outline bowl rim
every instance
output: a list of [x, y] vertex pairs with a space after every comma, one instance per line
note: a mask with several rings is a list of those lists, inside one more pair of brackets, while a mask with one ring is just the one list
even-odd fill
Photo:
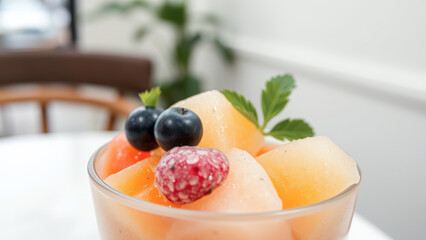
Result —
[[[95, 162], [101, 151], [106, 150], [109, 143], [103, 145], [92, 154], [88, 163], [87, 168], [90, 180], [94, 187], [106, 196], [127, 206], [138, 210], [152, 214], [159, 215], [166, 217], [176, 218], [192, 220], [196, 219], [216, 221], [253, 221], [277, 218], [284, 219], [299, 217], [315, 213], [335, 206], [347, 199], [358, 192], [360, 184], [362, 180], [362, 176], [361, 169], [357, 163], [356, 166], [359, 176], [359, 180], [356, 184], [352, 184], [339, 194], [325, 200], [312, 204], [300, 207], [276, 211], [245, 213], [223, 213], [192, 210], [169, 207], [134, 198], [118, 191], [108, 185], [100, 178], [95, 169]], [[354, 204], [355, 206], [357, 196], [355, 196]]]

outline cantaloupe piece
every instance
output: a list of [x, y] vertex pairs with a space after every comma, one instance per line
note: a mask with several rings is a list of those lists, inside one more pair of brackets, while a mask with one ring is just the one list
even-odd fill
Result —
[[229, 173], [224, 183], [210, 194], [190, 204], [183, 205], [183, 209], [229, 213], [238, 213], [261, 212], [275, 211], [281, 209], [282, 203], [271, 181], [265, 171], [250, 154], [245, 151], [236, 148], [232, 148], [226, 155], [229, 161], [230, 165]]
[[[195, 202], [181, 206], [183, 209], [227, 213], [245, 213], [264, 212], [281, 210], [282, 203], [271, 181], [265, 171], [250, 154], [245, 151], [236, 148], [232, 148], [226, 155], [230, 164], [230, 171], [223, 185], [214, 190], [211, 194], [203, 197]], [[291, 238], [291, 232], [285, 223], [279, 219], [274, 219], [266, 221], [223, 221], [202, 221], [178, 220], [174, 221], [168, 232], [166, 240], [193, 240], [198, 239], [221, 240], [249, 240], [268, 239], [275, 240]]]
[[314, 137], [293, 141], [276, 148], [256, 158], [266, 171], [271, 179], [279, 195], [282, 200], [284, 209], [299, 207], [319, 202], [332, 197], [340, 193], [350, 186], [359, 182], [360, 178], [355, 161], [328, 138], [326, 137]]
[[[169, 207], [174, 207], [178, 208], [181, 206], [169, 202], [164, 196], [160, 194], [154, 183], [155, 179], [155, 168], [161, 158], [160, 156], [154, 155], [135, 164], [121, 171], [106, 178], [105, 183], [117, 190], [125, 194], [151, 203], [158, 204]], [[128, 235], [133, 236], [131, 239], [164, 239], [164, 235], [171, 223], [171, 220], [128, 207], [117, 202], [111, 202], [108, 209], [113, 217], [121, 227]]]
[[348, 231], [353, 214], [354, 206], [356, 202], [357, 188], [355, 188], [354, 193], [348, 196], [341, 198], [328, 208], [323, 209], [320, 211], [295, 218], [293, 218], [288, 221], [288, 225], [291, 230], [292, 235], [291, 239], [298, 240], [328, 240], [347, 239]]
[[141, 151], [133, 147], [128, 141], [124, 132], [122, 132], [115, 136], [109, 145], [104, 163], [102, 170], [99, 174], [101, 179], [104, 179], [112, 174], [116, 173], [150, 156], [151, 156], [150, 152]]
[[184, 107], [189, 109], [196, 113], [201, 119], [203, 126], [203, 136], [199, 145], [202, 147], [209, 147], [218, 149], [225, 153], [234, 147], [247, 151], [254, 156], [256, 154], [262, 145], [264, 139], [262, 134], [253, 123], [248, 120], [232, 106], [232, 104], [219, 92], [214, 90], [212, 91], [207, 91], [176, 103], [171, 107]]
[[[300, 207], [319, 202], [334, 197], [345, 190], [352, 185], [358, 183], [360, 178], [355, 161], [336, 145], [328, 137], [313, 137], [294, 141], [276, 148], [257, 157], [256, 160], [263, 166], [270, 177], [279, 195], [283, 201], [283, 208], [286, 209]], [[356, 196], [340, 199], [339, 203], [330, 208], [321, 211], [316, 213], [292, 219], [287, 222], [292, 234], [292, 239], [299, 240], [317, 240], [344, 239], [347, 235], [347, 228], [352, 217]]]
[[108, 177], [104, 180], [108, 185], [117, 190], [127, 195], [143, 200], [153, 203], [168, 206], [180, 207], [180, 205], [176, 205], [168, 201], [163, 195], [159, 194], [158, 189], [154, 186], [155, 178], [155, 168], [161, 158], [159, 155], [155, 155], [136, 163], [133, 165], [119, 172]]
[[174, 221], [167, 234], [165, 240], [263, 240], [261, 239], [270, 240], [294, 240], [290, 227], [282, 220], [276, 219], [270, 220], [248, 221], [220, 221], [193, 220], [195, 221], [187, 220], [180, 220]]
[[266, 142], [265, 141], [255, 156], [257, 157], [263, 154], [272, 150], [281, 145], [281, 144]]

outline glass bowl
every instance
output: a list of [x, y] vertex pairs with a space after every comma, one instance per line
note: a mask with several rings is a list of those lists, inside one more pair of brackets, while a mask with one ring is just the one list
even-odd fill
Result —
[[[347, 238], [355, 207], [361, 179], [358, 183], [350, 186], [338, 195], [318, 203], [302, 207], [271, 212], [242, 214], [204, 212], [166, 207], [137, 199], [124, 194], [108, 186], [97, 174], [100, 170], [106, 154], [107, 144], [95, 152], [88, 163], [88, 167], [95, 210], [101, 239], [124, 240], [142, 239], [153, 240], [255, 240], [263, 239], [274, 240], [293, 240], [315, 239], [334, 240]], [[361, 174], [358, 166], [358, 173]]]

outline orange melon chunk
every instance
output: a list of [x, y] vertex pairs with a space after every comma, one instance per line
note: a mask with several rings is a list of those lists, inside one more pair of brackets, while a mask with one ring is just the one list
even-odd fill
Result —
[[[230, 171], [223, 185], [214, 190], [211, 194], [203, 197], [195, 202], [181, 206], [183, 209], [227, 213], [243, 213], [264, 212], [281, 210], [282, 203], [271, 181], [265, 171], [250, 154], [239, 149], [233, 148], [226, 155], [230, 164]], [[226, 221], [222, 222], [218, 221], [199, 221], [177, 220], [173, 223], [167, 235], [167, 240], [187, 240], [198, 239], [221, 240], [237, 240], [280, 239], [291, 239], [291, 231], [282, 220], [239, 222]]]
[[282, 203], [271, 181], [265, 171], [250, 154], [237, 148], [232, 148], [226, 155], [230, 164], [230, 171], [223, 185], [214, 190], [211, 194], [204, 197], [190, 204], [183, 205], [183, 209], [188, 209], [206, 211], [233, 213], [265, 212], [272, 211], [281, 210]]
[[359, 182], [360, 177], [354, 160], [336, 145], [328, 137], [313, 137], [294, 141], [276, 148], [256, 158], [256, 159], [265, 169], [272, 181], [279, 195], [282, 200], [284, 209], [299, 207], [319, 202], [332, 197], [340, 193], [350, 186]]
[[160, 156], [154, 155], [142, 161], [138, 162], [131, 166], [117, 173], [112, 175], [105, 179], [106, 183], [113, 188], [127, 195], [143, 200], [162, 205], [169, 206], [179, 207], [179, 205], [176, 205], [168, 201], [164, 196], [159, 193], [158, 189], [154, 186], [155, 178], [155, 168], [161, 158]]
[[101, 179], [104, 179], [112, 174], [116, 173], [150, 156], [150, 152], [141, 151], [133, 147], [128, 141], [124, 132], [122, 132], [115, 136], [108, 147], [108, 149], [104, 165], [100, 174]]
[[272, 150], [273, 149], [274, 149], [279, 146], [281, 145], [279, 144], [267, 142], [264, 142], [260, 149], [255, 156], [256, 156], [256, 157], [261, 155]]
[[202, 93], [176, 103], [171, 107], [185, 107], [195, 112], [201, 119], [203, 126], [203, 136], [199, 145], [202, 147], [209, 147], [218, 149], [223, 152], [227, 152], [234, 147], [247, 151], [252, 155], [255, 155], [263, 144], [263, 136], [253, 123], [248, 120], [232, 106], [232, 104], [219, 92], [214, 90]]
[[[154, 155], [106, 178], [105, 181], [111, 187], [127, 195], [152, 203], [170, 207], [181, 207], [170, 202], [159, 192], [154, 183], [155, 179], [155, 168], [161, 157], [157, 155]], [[168, 219], [131, 208], [112, 200], [109, 204], [108, 209], [112, 214], [112, 218], [116, 219], [116, 225], [131, 235], [131, 237], [126, 235], [126, 239], [164, 239], [164, 235], [172, 222]]]

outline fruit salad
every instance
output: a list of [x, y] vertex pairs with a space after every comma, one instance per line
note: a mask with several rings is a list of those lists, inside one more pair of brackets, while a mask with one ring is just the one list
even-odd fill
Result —
[[355, 205], [360, 179], [360, 175], [355, 161], [328, 138], [323, 136], [314, 137], [313, 128], [302, 119], [284, 119], [271, 128], [270, 123], [284, 109], [295, 86], [292, 76], [282, 75], [270, 79], [262, 91], [261, 101], [263, 120], [260, 124], [255, 106], [243, 96], [229, 90], [204, 92], [179, 102], [164, 110], [156, 106], [161, 92], [158, 88], [139, 94], [145, 106], [137, 108], [128, 116], [124, 132], [120, 133], [94, 156], [89, 164], [89, 169], [92, 179], [92, 190], [102, 239], [171, 239], [175, 240], [208, 239], [346, 239]]

